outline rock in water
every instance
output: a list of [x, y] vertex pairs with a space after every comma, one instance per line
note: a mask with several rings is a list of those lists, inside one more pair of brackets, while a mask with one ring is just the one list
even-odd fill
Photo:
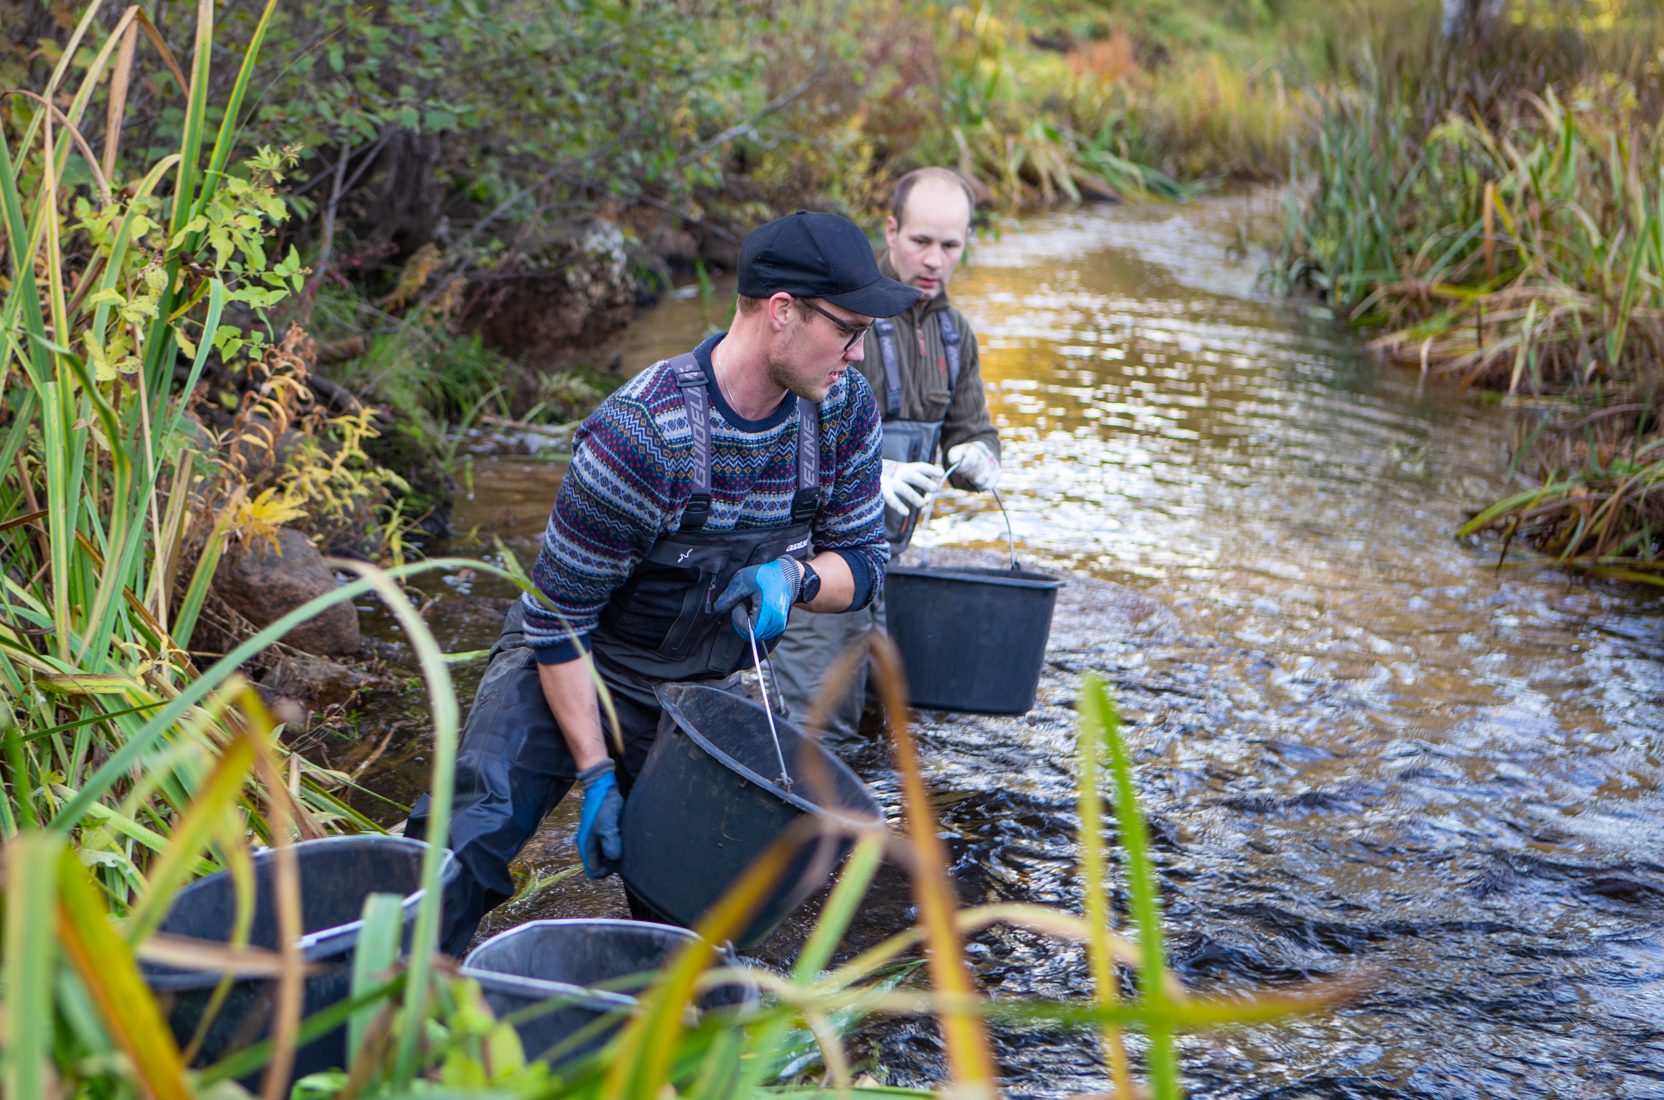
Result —
[[[276, 548], [260, 538], [228, 547], [213, 581], [215, 595], [259, 629], [310, 600], [337, 587], [337, 581], [318, 550], [299, 531], [279, 529]], [[289, 646], [318, 656], [352, 656], [360, 649], [360, 633], [357, 612], [350, 602], [342, 602], [294, 628], [281, 640]]]

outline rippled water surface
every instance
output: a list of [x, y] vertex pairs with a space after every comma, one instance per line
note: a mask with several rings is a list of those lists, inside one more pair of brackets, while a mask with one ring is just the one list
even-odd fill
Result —
[[[1255, 292], [1252, 265], [1229, 251], [1245, 202], [1225, 200], [1188, 207], [1095, 208], [1038, 219], [981, 244], [952, 290], [978, 330], [992, 410], [1006, 446], [1004, 497], [1024, 562], [1068, 574], [1037, 709], [1020, 719], [921, 714], [924, 750], [966, 901], [1025, 899], [1076, 906], [1071, 702], [1080, 670], [1104, 672], [1120, 699], [1158, 849], [1172, 963], [1192, 989], [1225, 993], [1288, 988], [1320, 976], [1361, 976], [1366, 992], [1338, 1012], [1289, 1024], [1182, 1040], [1187, 1086], [1202, 1097], [1664, 1097], [1664, 837], [1660, 720], [1664, 710], [1664, 615], [1655, 597], [1572, 582], [1550, 569], [1495, 569], [1495, 548], [1451, 539], [1468, 510], [1506, 491], [1507, 414], [1376, 362], [1339, 326]], [[482, 458], [457, 524], [497, 533], [529, 564], [559, 473], [549, 460]], [[1089, 987], [1081, 954], [1025, 933], [985, 935], [972, 948], [983, 984], [1000, 995], [1084, 993]], [[1061, 1096], [1106, 1088], [1090, 1036], [1001, 1033], [1000, 1054], [1012, 1095]], [[927, 546], [1003, 552], [1006, 527], [989, 499], [947, 492], [923, 540]], [[506, 592], [463, 582], [433, 613], [448, 649], [488, 645]], [[697, 302], [682, 301], [641, 321], [634, 357], [690, 345], [707, 321]], [[883, 1060], [902, 1080], [922, 1084], [940, 1068], [928, 1028], [886, 1032]], [[537, 915], [615, 912], [615, 888], [563, 885], [526, 912], [497, 914], [497, 924]], [[535, 869], [569, 866], [576, 806], [563, 806], [527, 857]], [[863, 917], [858, 937], [879, 938], [906, 916], [895, 882]], [[856, 762], [893, 811], [895, 781], [876, 745]]]

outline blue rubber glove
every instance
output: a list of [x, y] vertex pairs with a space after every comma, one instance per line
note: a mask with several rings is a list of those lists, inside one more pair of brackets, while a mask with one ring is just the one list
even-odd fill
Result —
[[577, 777], [584, 789], [577, 844], [586, 876], [592, 880], [598, 880], [616, 872], [622, 854], [621, 817], [624, 799], [617, 789], [613, 762], [609, 760], [583, 770]]
[[742, 637], [749, 637], [745, 615], [748, 608], [758, 641], [775, 638], [785, 630], [791, 606], [801, 591], [803, 568], [794, 558], [784, 556], [773, 561], [740, 570], [713, 604], [715, 613], [730, 612], [733, 629]]

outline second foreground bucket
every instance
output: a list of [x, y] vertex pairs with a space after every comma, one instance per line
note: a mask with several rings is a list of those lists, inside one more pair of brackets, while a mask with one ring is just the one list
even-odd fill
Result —
[[1017, 569], [991, 568], [936, 568], [891, 566], [885, 578], [887, 627], [904, 660], [911, 704], [919, 707], [984, 714], [1021, 714], [1033, 708], [1060, 581], [1048, 575]]
[[[637, 997], [654, 971], [660, 969], [698, 937], [686, 929], [648, 922], [600, 919], [536, 920], [494, 936], [467, 955], [462, 972], [478, 982], [498, 1019], [511, 1019], [528, 1059], [544, 1058], [557, 1065], [599, 1049], [614, 1035], [638, 1003]], [[704, 1012], [754, 1005], [759, 997], [753, 983], [735, 981], [712, 988], [700, 996], [695, 1007]], [[719, 949], [713, 964], [730, 967], [736, 962], [731, 951]]]
[[[743, 947], [760, 941], [824, 883], [851, 846], [848, 830], [882, 824], [878, 804], [859, 778], [839, 759], [787, 722], [776, 720], [780, 751], [778, 756], [766, 711], [752, 700], [706, 684], [674, 683], [658, 688], [663, 715], [655, 742], [624, 806], [622, 877], [640, 901], [668, 922], [693, 927], [777, 838], [800, 817], [811, 816], [834, 828], [801, 848], [735, 942]], [[782, 755], [790, 785], [778, 782]]]
[[[421, 899], [421, 867], [428, 845], [415, 839], [367, 835], [334, 837], [301, 842], [291, 846], [299, 868], [302, 926], [301, 955], [313, 971], [305, 978], [302, 1017], [309, 1017], [345, 999], [350, 994], [352, 962], [362, 927], [361, 912], [366, 897], [375, 892], [402, 896], [406, 945]], [[207, 1025], [196, 1065], [206, 1065], [270, 1037], [278, 985], [273, 977], [233, 974], [228, 996]], [[179, 893], [158, 931], [222, 944], [231, 942], [237, 914], [236, 889], [230, 872], [221, 872], [189, 885]], [[164, 1005], [170, 1029], [182, 1046], [189, 1042], [202, 1022], [222, 973], [143, 963], [143, 979]], [[263, 849], [253, 855], [255, 889], [248, 945], [275, 951], [279, 945], [273, 874], [275, 849]], [[304, 1044], [296, 1051], [293, 1078], [344, 1065], [347, 1055], [344, 1024]], [[440, 876], [442, 886], [456, 875], [456, 865], [447, 851]]]

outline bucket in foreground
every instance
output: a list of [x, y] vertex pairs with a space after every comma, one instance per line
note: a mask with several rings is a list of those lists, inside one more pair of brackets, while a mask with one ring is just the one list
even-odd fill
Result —
[[777, 838], [801, 818], [812, 817], [827, 828], [801, 847], [742, 932], [732, 939], [742, 947], [759, 942], [826, 881], [852, 845], [851, 831], [882, 826], [883, 819], [873, 794], [841, 760], [787, 722], [775, 719], [790, 788], [779, 783], [780, 766], [766, 711], [752, 700], [706, 684], [676, 683], [658, 688], [663, 715], [655, 742], [624, 806], [622, 877], [644, 907], [669, 923], [693, 927]]
[[[374, 892], [402, 896], [404, 950], [422, 899], [421, 868], [427, 845], [415, 839], [369, 835], [322, 838], [291, 845], [299, 870], [302, 926], [301, 955], [314, 970], [304, 979], [303, 1019], [346, 999], [350, 995], [352, 963], [362, 926], [361, 913], [365, 899]], [[271, 977], [234, 973], [227, 998], [208, 1026], [194, 1065], [206, 1066], [269, 1037], [276, 1007], [277, 981]], [[158, 932], [223, 944], [231, 942], [237, 913], [235, 887], [230, 872], [221, 872], [189, 885], [178, 894]], [[182, 1047], [195, 1035], [224, 972], [193, 970], [142, 962], [143, 978], [162, 1004], [171, 1030]], [[279, 946], [273, 879], [275, 850], [266, 848], [253, 855], [255, 892], [248, 945], [275, 951]], [[292, 1077], [343, 1066], [347, 1059], [344, 1024], [297, 1048]], [[454, 878], [457, 866], [447, 851], [440, 875], [442, 885]], [[257, 1083], [262, 1070], [245, 1079], [245, 1084]]]
[[1022, 714], [1034, 706], [1060, 580], [1042, 573], [1007, 568], [940, 568], [893, 566], [886, 573], [885, 590], [887, 630], [900, 651], [905, 666], [910, 703], [918, 707], [983, 714]]
[[[477, 981], [497, 1018], [511, 1020], [528, 1059], [545, 1059], [555, 1065], [584, 1056], [605, 1045], [636, 1007], [639, 993], [654, 974], [698, 937], [686, 929], [648, 922], [601, 919], [535, 920], [492, 937], [467, 955], [462, 972]], [[735, 981], [712, 988], [701, 995], [695, 1006], [701, 1013], [754, 1005], [759, 997], [753, 983]], [[718, 949], [713, 965], [732, 966], [736, 960], [730, 950]]]

